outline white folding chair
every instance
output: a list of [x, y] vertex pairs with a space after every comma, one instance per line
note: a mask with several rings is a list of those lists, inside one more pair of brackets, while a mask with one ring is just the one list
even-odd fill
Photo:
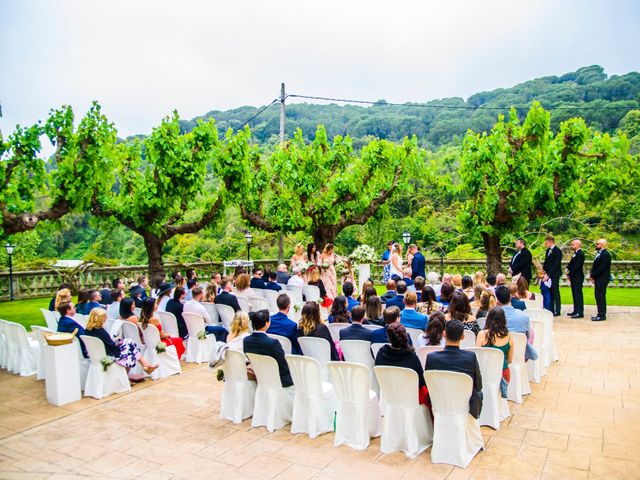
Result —
[[331, 359], [331, 352], [329, 342], [323, 338], [309, 337], [299, 337], [298, 341], [302, 351], [303, 355], [312, 357], [319, 361], [322, 370], [323, 380], [328, 380], [328, 375], [327, 364]]
[[173, 337], [179, 337], [179, 331], [176, 317], [173, 313], [165, 311], [157, 311], [158, 317], [161, 323], [163, 331]]
[[54, 332], [58, 331], [57, 330], [57, 323], [58, 323], [57, 319], [54, 314], [50, 311], [46, 309], [40, 308], [40, 310], [42, 313], [46, 323], [48, 329]]
[[512, 401], [519, 404], [522, 403], [522, 396], [527, 395], [531, 393], [527, 367], [525, 363], [525, 350], [527, 340], [525, 334], [512, 332], [513, 346], [514, 350], [511, 363], [509, 365], [511, 376], [508, 388], [508, 400]]
[[277, 299], [280, 294], [284, 292], [280, 291], [277, 291], [267, 289], [263, 290], [263, 295], [267, 302], [269, 306], [268, 308], [271, 314], [274, 314], [279, 311], [277, 304]]
[[217, 311], [219, 315], [220, 321], [223, 327], [228, 331], [230, 331], [231, 324], [235, 315], [233, 308], [227, 305], [219, 304], [215, 305]]
[[108, 304], [106, 309], [108, 318], [117, 319], [119, 319], [119, 302], [114, 302], [110, 304]]
[[291, 429], [291, 434], [302, 433], [307, 433], [311, 439], [327, 432], [333, 431], [333, 424], [336, 407], [334, 389], [331, 383], [322, 381], [320, 364], [315, 358], [302, 356], [286, 354], [286, 358], [295, 388]]
[[85, 358], [83, 354], [82, 349], [79, 338], [76, 336], [74, 339], [74, 343], [76, 344], [78, 353], [79, 368], [80, 380], [80, 386], [82, 391], [85, 391], [86, 382], [88, 374], [91, 364], [90, 358]]
[[365, 365], [369, 369], [371, 377], [371, 388], [379, 395], [379, 386], [373, 369], [374, 367], [374, 359], [371, 348], [371, 343], [366, 341], [358, 340], [340, 340], [340, 345], [345, 361], [353, 363], [357, 363]]
[[212, 346], [208, 337], [202, 340], [198, 338], [199, 333], [205, 330], [204, 316], [191, 312], [183, 312], [183, 316], [189, 335], [187, 339], [185, 360], [189, 363], [202, 363], [209, 362]]
[[131, 389], [127, 373], [125, 368], [115, 363], [112, 364], [105, 370], [101, 362], [102, 358], [106, 357], [106, 353], [104, 345], [100, 339], [90, 336], [84, 335], [80, 337], [86, 348], [90, 358], [91, 364], [88, 372], [84, 391], [84, 395], [99, 399], [115, 393], [129, 392]]
[[44, 348], [47, 344], [44, 334], [45, 332], [52, 333], [56, 332], [52, 330], [41, 326], [32, 325], [31, 329], [39, 345], [39, 353], [37, 363], [37, 367], [36, 380], [45, 380], [45, 369]]
[[423, 330], [418, 329], [414, 328], [406, 327], [406, 331], [409, 335], [411, 339], [413, 345], [416, 345], [419, 337], [423, 332]]
[[140, 318], [141, 314], [141, 308], [137, 307], [135, 307], [134, 310], [134, 315], [139, 318]]
[[122, 337], [122, 326], [124, 321], [120, 319], [107, 318], [107, 320], [104, 327], [109, 333], [112, 337]]
[[144, 345], [140, 336], [140, 331], [138, 325], [128, 321], [123, 321], [121, 326], [122, 334], [123, 338], [127, 338], [133, 340], [139, 348], [143, 356], [147, 345]]
[[286, 355], [287, 354], [291, 354], [292, 352], [292, 344], [289, 338], [279, 335], [275, 334], [267, 333], [268, 336], [279, 341]]
[[327, 326], [331, 335], [332, 339], [335, 341], [340, 341], [340, 336], [339, 334], [340, 330], [341, 330], [350, 326], [350, 324], [346, 323], [328, 323]]
[[30, 376], [36, 374], [38, 369], [38, 360], [40, 353], [40, 347], [37, 340], [32, 339], [28, 334], [24, 326], [18, 323], [8, 322], [9, 327], [12, 331], [13, 338], [12, 339], [15, 343], [14, 360], [15, 362], [13, 372], [22, 376]]
[[250, 303], [248, 298], [245, 297], [237, 294], [236, 298], [237, 300], [241, 310], [248, 313], [252, 311]]
[[5, 335], [5, 328], [4, 330], [5, 321], [0, 319], [0, 368], [6, 368], [8, 344], [7, 339]]
[[463, 337], [460, 344], [460, 348], [466, 349], [468, 348], [472, 348], [476, 346], [476, 336], [474, 332], [470, 330], [465, 329], [463, 333], [464, 333]]
[[313, 285], [306, 285], [302, 287], [302, 294], [303, 294], [306, 301], [317, 301], [321, 299], [320, 294], [320, 290], [317, 286]]
[[389, 344], [387, 343], [372, 343], [371, 346], [371, 351], [375, 362], [375, 358], [376, 358], [379, 351], [384, 345]]
[[88, 315], [78, 314], [76, 314], [73, 318], [76, 322], [84, 328], [86, 328], [88, 321]]
[[217, 307], [214, 303], [206, 302], [201, 302], [201, 304], [205, 309], [209, 315], [209, 316], [211, 320], [211, 325], [219, 325], [220, 323], [220, 319]]
[[337, 362], [333, 361], [328, 363], [328, 368], [335, 391], [337, 401], [334, 442], [334, 447], [345, 444], [357, 450], [364, 450], [369, 446], [370, 438], [379, 437], [381, 433], [381, 414], [377, 395], [370, 387], [370, 375], [368, 369], [364, 365], [347, 362]]
[[414, 458], [425, 450], [432, 444], [433, 434], [433, 427], [430, 416], [426, 407], [418, 402], [418, 376], [416, 372], [407, 368], [387, 366], [375, 366], [374, 370], [380, 387], [381, 396], [384, 400], [384, 406], [381, 441], [381, 453], [392, 453], [401, 450], [408, 458]]
[[546, 375], [545, 360], [545, 325], [543, 321], [530, 319], [531, 330], [530, 334], [533, 334], [533, 343], [532, 345], [538, 354], [538, 359], [527, 361], [528, 375], [530, 380], [536, 383], [540, 383], [542, 375]]
[[232, 421], [234, 423], [239, 424], [245, 419], [251, 417], [253, 413], [256, 391], [256, 383], [247, 379], [246, 356], [240, 352], [228, 349], [225, 353], [225, 361], [222, 367], [224, 374], [224, 384], [222, 392], [221, 403], [220, 418]]
[[532, 320], [541, 320], [544, 324], [544, 355], [539, 356], [543, 358], [544, 366], [548, 367], [553, 363], [559, 360], [553, 329], [553, 324], [554, 320], [552, 312], [541, 308], [539, 309], [527, 309], [523, 312]]
[[257, 379], [257, 385], [252, 422], [252, 427], [265, 426], [269, 433], [281, 428], [292, 421], [294, 387], [283, 388], [280, 379], [278, 365], [275, 359], [269, 356], [247, 353], [248, 357]]
[[3, 368], [6, 368], [8, 372], [16, 373], [18, 352], [18, 346], [15, 337], [15, 333], [12, 327], [13, 322], [9, 322], [5, 320], [0, 320], [0, 325], [2, 328], [5, 347], [3, 355]]
[[509, 406], [507, 400], [501, 396], [500, 388], [500, 384], [502, 377], [502, 369], [504, 361], [504, 353], [498, 349], [483, 347], [476, 347], [467, 349], [475, 353], [480, 367], [482, 382], [483, 401], [481, 414], [478, 420], [480, 425], [489, 426], [495, 430], [499, 430], [501, 422], [510, 416]]
[[428, 354], [433, 352], [442, 351], [444, 347], [442, 346], [421, 346], [416, 349], [416, 353], [424, 370]]
[[434, 430], [431, 457], [432, 463], [444, 463], [466, 468], [478, 452], [484, 448], [481, 431], [477, 421], [469, 412], [469, 401], [473, 386], [471, 377], [463, 373], [447, 371], [427, 370], [424, 374], [431, 401], [434, 418]]
[[[159, 366], [151, 374], [152, 381], [173, 375], [182, 373], [180, 362], [177, 355], [176, 348], [174, 345], [167, 346], [161, 341], [160, 334], [156, 326], [152, 324], [148, 324], [145, 328], [142, 329], [145, 343], [147, 346], [145, 358], [150, 364]], [[165, 351], [161, 353], [157, 353], [156, 346], [161, 343], [165, 347]]]
[[287, 294], [291, 297], [292, 297], [292, 303], [298, 304], [302, 304], [303, 302], [303, 293], [302, 288], [296, 285], [286, 285], [285, 288]]
[[253, 296], [248, 298], [252, 311], [256, 312], [260, 310], [269, 310], [269, 303], [266, 299], [262, 297]]

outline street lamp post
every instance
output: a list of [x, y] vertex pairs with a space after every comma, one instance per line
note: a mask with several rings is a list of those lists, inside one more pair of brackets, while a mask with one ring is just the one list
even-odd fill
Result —
[[245, 238], [247, 246], [247, 261], [250, 261], [250, 250], [253, 239], [252, 234], [248, 231], [246, 231], [245, 236]]
[[9, 243], [8, 242], [5, 246], [8, 255], [9, 261], [9, 283], [10, 301], [14, 301], [13, 282], [12, 259], [15, 247], [16, 246]]
[[402, 235], [403, 240], [405, 245], [405, 250], [406, 252], [409, 242], [410, 244], [411, 238], [411, 234], [407, 231], [405, 231]]

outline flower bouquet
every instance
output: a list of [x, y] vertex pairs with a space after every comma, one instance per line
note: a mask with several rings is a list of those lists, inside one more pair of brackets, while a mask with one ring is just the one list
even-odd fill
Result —
[[166, 352], [166, 345], [165, 343], [161, 341], [162, 342], [158, 342], [155, 347], [156, 352], [159, 354]]
[[202, 329], [204, 330], [199, 331], [197, 335], [197, 338], [200, 340], [206, 340], [207, 336], [206, 330]]
[[377, 262], [377, 257], [375, 251], [371, 246], [365, 244], [361, 244], [349, 255], [349, 259], [354, 263], [359, 264], [368, 264]]
[[110, 366], [114, 363], [115, 363], [115, 359], [114, 358], [109, 356], [104, 356], [100, 361], [101, 364], [103, 368], [103, 371], [106, 372]]

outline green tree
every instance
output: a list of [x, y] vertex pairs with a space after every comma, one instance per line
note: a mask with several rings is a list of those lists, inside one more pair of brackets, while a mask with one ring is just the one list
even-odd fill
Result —
[[301, 130], [297, 130], [293, 139], [275, 150], [273, 154], [256, 162], [249, 193], [241, 207], [243, 217], [251, 224], [266, 231], [289, 233], [301, 231], [309, 232], [320, 250], [326, 243], [333, 243], [337, 235], [348, 226], [366, 223], [395, 192], [408, 187], [409, 173], [415, 168], [419, 152], [416, 139], [405, 138], [401, 145], [383, 140], [373, 140], [365, 146], [359, 154], [354, 151], [349, 137], [336, 136], [330, 144], [323, 126], [318, 126], [313, 142], [306, 144]]
[[583, 202], [597, 204], [607, 199], [610, 194], [628, 181], [625, 171], [629, 168], [628, 142], [625, 136], [617, 137], [592, 132], [581, 118], [574, 118], [562, 123], [556, 136], [550, 131], [550, 114], [535, 101], [523, 123], [518, 120], [515, 110], [511, 111], [508, 121], [502, 115], [489, 134], [479, 134], [469, 131], [464, 140], [460, 171], [461, 189], [468, 198], [459, 217], [462, 227], [472, 233], [481, 235], [485, 249], [488, 273], [501, 272], [501, 239], [504, 235], [521, 233], [531, 219], [563, 215], [575, 209]]
[[112, 192], [94, 199], [92, 211], [96, 216], [113, 218], [143, 238], [148, 258], [149, 272], [153, 281], [163, 280], [165, 276], [163, 261], [163, 249], [167, 241], [177, 235], [197, 232], [214, 222], [223, 212], [228, 198], [241, 192], [249, 175], [247, 157], [250, 149], [248, 129], [234, 134], [228, 131], [224, 140], [220, 142], [214, 120], [200, 123], [190, 133], [181, 133], [178, 113], [174, 113], [173, 117], [164, 119], [143, 142], [137, 141], [120, 145], [117, 169], [117, 183]]
[[[10, 235], [31, 230], [42, 220], [57, 220], [72, 211], [80, 211], [88, 207], [95, 192], [105, 191], [110, 182], [109, 174], [111, 153], [116, 140], [116, 130], [101, 112], [100, 106], [96, 102], [75, 128], [72, 107], [66, 106], [52, 111], [44, 125], [36, 124], [28, 128], [18, 126], [5, 142], [0, 133], [0, 211], [2, 215], [0, 234]], [[51, 162], [39, 157], [42, 147], [40, 137], [45, 133], [56, 148]]]

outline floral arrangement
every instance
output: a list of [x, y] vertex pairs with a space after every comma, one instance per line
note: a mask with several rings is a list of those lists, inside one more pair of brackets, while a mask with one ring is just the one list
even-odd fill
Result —
[[207, 336], [207, 334], [205, 330], [204, 329], [200, 331], [199, 331], [197, 335], [197, 338], [200, 340], [206, 340]]
[[348, 273], [349, 273], [349, 269], [345, 262], [338, 262], [340, 263], [336, 263], [335, 267], [337, 276], [340, 277]]
[[325, 262], [324, 261], [321, 265], [321, 266], [323, 270], [327, 270], [330, 266], [329, 263]]
[[216, 378], [218, 382], [224, 382], [225, 380], [224, 373], [223, 369], [218, 369], [216, 373]]
[[302, 273], [305, 273], [310, 270], [317, 267], [317, 265], [316, 264], [312, 262], [307, 262], [302, 268]]
[[166, 352], [166, 345], [165, 343], [161, 341], [156, 344], [155, 349], [158, 354], [162, 354], [162, 353]]
[[110, 366], [114, 363], [115, 363], [115, 359], [114, 358], [109, 356], [104, 356], [100, 361], [104, 371], [106, 372]]
[[357, 247], [349, 256], [352, 261], [357, 264], [364, 264], [373, 263], [377, 261], [377, 257], [375, 251], [370, 245], [362, 244]]
[[301, 310], [301, 306], [298, 304], [294, 304], [293, 306], [294, 310], [296, 313], [300, 311]]

